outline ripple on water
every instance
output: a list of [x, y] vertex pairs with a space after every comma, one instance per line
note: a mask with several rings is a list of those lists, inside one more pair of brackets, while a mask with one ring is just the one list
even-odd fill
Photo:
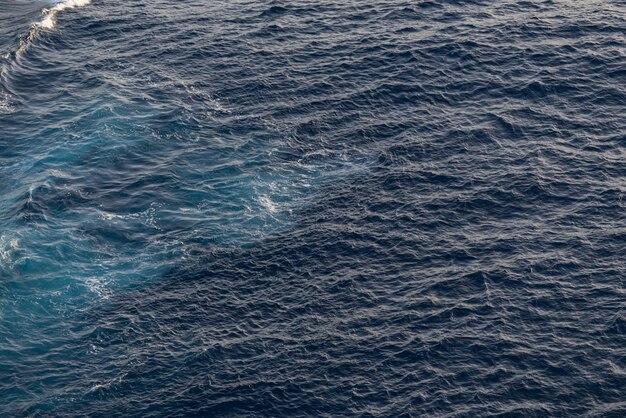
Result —
[[0, 111], [0, 416], [112, 416], [624, 416], [626, 222], [624, 31], [626, 11], [622, 2], [513, 1], [365, 2], [287, 0], [271, 2], [123, 0], [49, 2], [42, 17], [42, 3], [0, 0], [0, 51], [15, 51], [2, 64]]

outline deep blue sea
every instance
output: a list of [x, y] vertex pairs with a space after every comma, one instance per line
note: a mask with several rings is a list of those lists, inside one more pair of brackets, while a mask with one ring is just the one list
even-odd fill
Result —
[[0, 0], [0, 417], [626, 417], [626, 0], [371, 0], [177, 0]]

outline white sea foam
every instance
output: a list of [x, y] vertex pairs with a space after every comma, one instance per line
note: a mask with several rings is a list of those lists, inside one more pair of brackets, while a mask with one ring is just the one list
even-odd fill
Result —
[[162, 230], [158, 222], [158, 209], [163, 205], [153, 202], [148, 209], [138, 213], [122, 214], [118, 214], [101, 211], [99, 215], [100, 219], [109, 221], [138, 222], [146, 226], [151, 227], [157, 230]]
[[39, 28], [49, 30], [54, 28], [56, 24], [56, 18], [59, 13], [67, 9], [70, 9], [87, 5], [92, 1], [90, 0], [66, 0], [56, 4], [50, 8], [45, 9], [42, 11], [43, 15], [43, 19], [39, 22], [34, 24], [34, 28]]
[[260, 196], [258, 200], [261, 205], [271, 214], [273, 214], [277, 212], [278, 211], [278, 207], [277, 206], [268, 196], [264, 195]]
[[191, 98], [202, 102], [209, 107], [211, 111], [223, 113], [231, 113], [231, 111], [220, 102], [219, 99], [215, 98], [208, 92], [202, 89], [196, 87], [192, 85], [188, 86], [186, 83], [182, 82], [183, 85]]
[[[58, 14], [65, 10], [85, 6], [91, 3], [91, 0], [64, 0], [66, 1], [55, 2], [54, 6], [42, 10], [42, 15], [43, 17], [41, 21], [33, 23], [28, 34], [21, 42], [19, 47], [15, 53], [16, 59], [19, 59], [22, 54], [28, 47], [35, 38], [38, 32], [42, 30], [52, 30], [56, 25], [56, 21]], [[10, 54], [9, 54], [5, 58], [9, 58]]]
[[17, 239], [10, 238], [0, 234], [0, 271], [5, 268], [11, 269], [13, 266], [14, 259], [13, 255], [19, 247], [19, 243]]
[[5, 94], [1, 93], [0, 94], [0, 114], [7, 113], [11, 113], [13, 112], [13, 108], [11, 104], [9, 96]]

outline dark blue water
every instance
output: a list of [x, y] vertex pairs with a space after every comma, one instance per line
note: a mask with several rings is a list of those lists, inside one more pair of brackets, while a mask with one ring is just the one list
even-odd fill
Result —
[[202, 1], [138, 0], [48, 1], [0, 0], [0, 416], [418, 416], [441, 417], [502, 416], [626, 417], [626, 2], [620, 0], [486, 1]]

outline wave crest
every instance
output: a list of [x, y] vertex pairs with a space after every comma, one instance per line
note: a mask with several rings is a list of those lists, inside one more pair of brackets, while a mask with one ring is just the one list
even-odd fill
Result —
[[[15, 57], [19, 59], [21, 55], [28, 47], [32, 42], [40, 30], [52, 30], [56, 25], [56, 21], [58, 14], [65, 10], [85, 6], [91, 3], [91, 0], [68, 0], [57, 3], [52, 8], [43, 8], [42, 13], [43, 17], [41, 21], [32, 24], [30, 29], [28, 35], [21, 40], [19, 48], [15, 52]], [[5, 59], [9, 59], [12, 54], [9, 53], [4, 56]]]
[[44, 17], [41, 21], [34, 24], [32, 28], [38, 28], [45, 29], [49, 30], [54, 28], [56, 24], [56, 18], [59, 13], [67, 9], [70, 9], [87, 5], [92, 1], [90, 0], [67, 0], [57, 4], [51, 8], [44, 9], [42, 13]]

